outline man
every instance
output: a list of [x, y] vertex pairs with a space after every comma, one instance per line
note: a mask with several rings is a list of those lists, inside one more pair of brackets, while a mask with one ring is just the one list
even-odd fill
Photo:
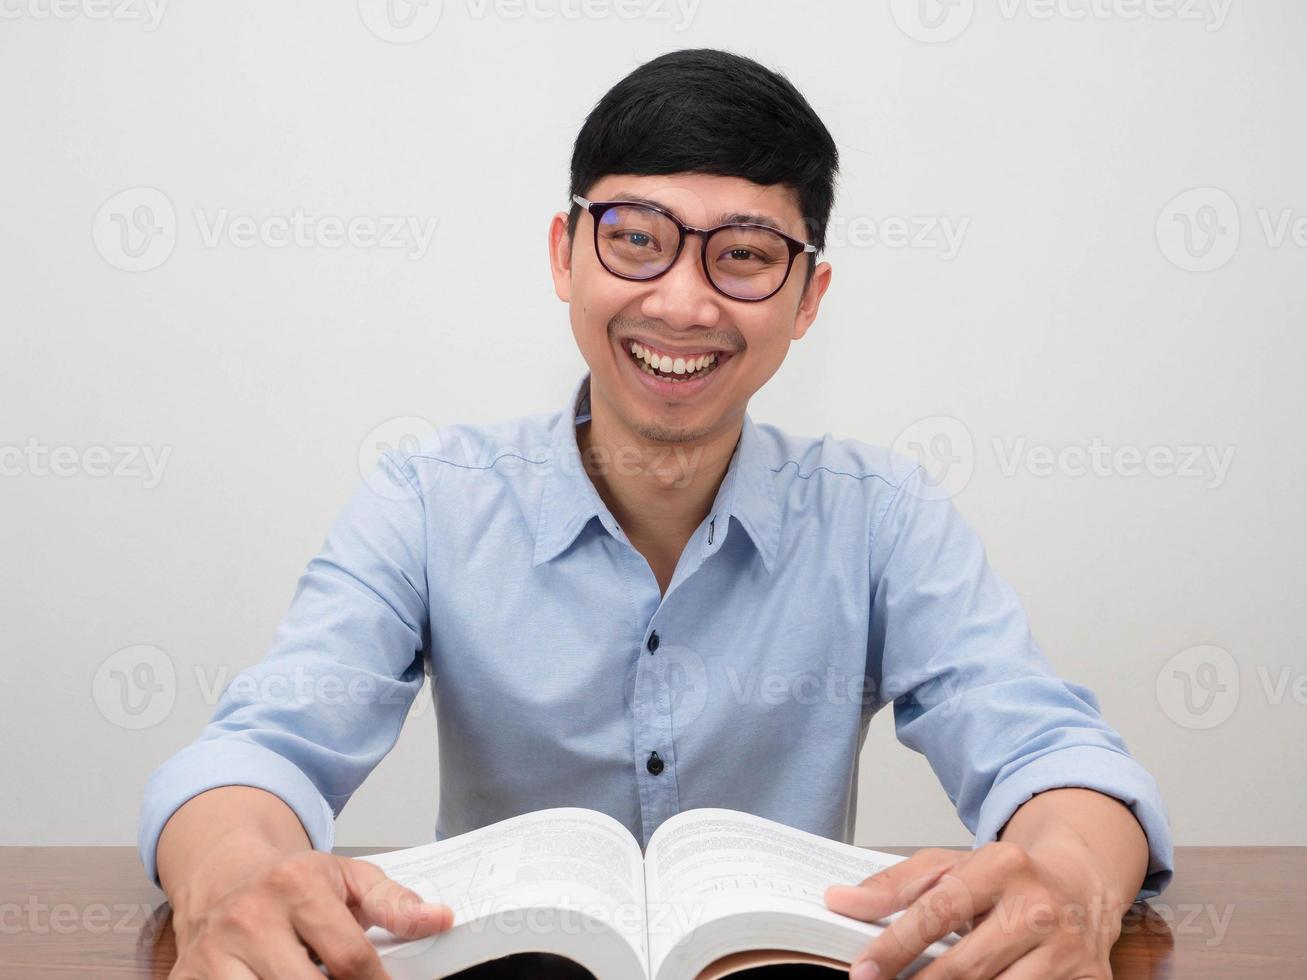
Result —
[[[440, 734], [440, 838], [540, 807], [578, 804], [610, 813], [644, 843], [668, 816], [699, 805], [737, 808], [844, 841], [852, 837], [858, 757], [872, 714], [892, 701], [899, 740], [926, 754], [977, 845], [969, 853], [928, 849], [873, 879], [827, 892], [829, 907], [866, 920], [907, 909], [852, 968], [854, 978], [892, 977], [933, 940], [955, 929], [967, 933], [929, 976], [1110, 977], [1107, 955], [1130, 901], [1157, 894], [1171, 878], [1171, 839], [1159, 790], [1104, 719], [1090, 690], [1055, 677], [1011, 588], [990, 570], [979, 539], [915, 464], [864, 442], [793, 437], [749, 418], [745, 407], [814, 322], [833, 269], [818, 261], [833, 200], [837, 147], [817, 115], [788, 81], [751, 60], [710, 49], [672, 52], [638, 68], [606, 94], [587, 119], [573, 149], [570, 209], [549, 226], [551, 273], [588, 369], [562, 411], [489, 426], [449, 426], [419, 448], [389, 453], [345, 509], [305, 573], [268, 656], [231, 683], [204, 735], [152, 774], [142, 814], [140, 848], [148, 873], [165, 887], [176, 913], [180, 977], [313, 977], [309, 949], [338, 977], [384, 975], [360, 928], [374, 923], [415, 938], [448, 928], [452, 912], [427, 906], [368, 864], [330, 856], [333, 818], [396, 740], [410, 704], [430, 671]], [[296, 677], [313, 681], [308, 697], [273, 697]]]

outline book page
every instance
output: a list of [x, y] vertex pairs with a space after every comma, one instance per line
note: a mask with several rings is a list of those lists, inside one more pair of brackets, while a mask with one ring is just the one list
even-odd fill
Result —
[[847, 976], [849, 969], [848, 964], [838, 960], [817, 955], [775, 950], [752, 950], [723, 957], [701, 971], [694, 980], [718, 980], [739, 973], [773, 967], [806, 966], [818, 966], [837, 971], [840, 975]]
[[[531, 908], [564, 909], [551, 931], [594, 932], [596, 920], [607, 924], [633, 947], [641, 963], [647, 963], [642, 860], [639, 845], [621, 823], [604, 814], [583, 808], [555, 808], [525, 814], [439, 842], [360, 858], [380, 867], [390, 877], [421, 895], [424, 900], [444, 903], [454, 908], [454, 925], [499, 932], [510, 929], [531, 930]], [[382, 954], [396, 953], [407, 943], [375, 925], [366, 934]], [[432, 945], [430, 938], [408, 942]]]
[[[826, 909], [824, 891], [831, 884], [854, 884], [905, 858], [830, 840], [743, 812], [720, 809], [695, 809], [670, 818], [653, 834], [646, 852], [645, 868], [652, 976], [656, 976], [663, 958], [687, 932], [716, 917], [756, 911], [781, 911], [865, 931], [868, 943], [883, 927], [855, 921]], [[948, 948], [935, 943], [934, 956]]]

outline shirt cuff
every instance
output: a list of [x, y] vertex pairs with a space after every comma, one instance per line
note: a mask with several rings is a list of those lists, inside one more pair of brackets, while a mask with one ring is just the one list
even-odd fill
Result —
[[161, 887], [157, 865], [157, 845], [164, 826], [173, 813], [191, 798], [210, 789], [227, 785], [244, 785], [262, 789], [276, 795], [294, 811], [300, 820], [315, 850], [330, 852], [334, 841], [334, 813], [317, 787], [305, 773], [282, 755], [260, 745], [237, 738], [226, 737], [197, 741], [175, 754], [151, 774], [145, 790], [138, 831], [138, 850], [149, 880]]
[[1018, 808], [1037, 793], [1056, 788], [1086, 788], [1114, 797], [1129, 807], [1142, 827], [1148, 841], [1149, 859], [1147, 874], [1135, 901], [1156, 897], [1169, 885], [1174, 873], [1173, 839], [1165, 806], [1155, 780], [1133, 757], [1105, 748], [1081, 745], [1050, 752], [1027, 763], [994, 785], [981, 807], [976, 830], [976, 848], [997, 840], [999, 833]]

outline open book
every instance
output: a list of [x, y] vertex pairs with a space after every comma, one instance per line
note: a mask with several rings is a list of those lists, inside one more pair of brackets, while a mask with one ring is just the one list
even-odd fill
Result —
[[[393, 980], [430, 980], [509, 954], [532, 951], [561, 955], [581, 964], [599, 980], [713, 980], [754, 967], [783, 963], [815, 963], [842, 972], [890, 920], [867, 924], [827, 910], [823, 891], [830, 884], [853, 884], [905, 858], [833, 841], [749, 814], [727, 809], [693, 809], [669, 818], [654, 832], [645, 853], [623, 824], [595, 810], [558, 807], [521, 815], [440, 842], [363, 857], [427, 900], [447, 904], [455, 910], [454, 926], [447, 932], [416, 940], [401, 940], [379, 925], [366, 930]], [[957, 934], [931, 945], [901, 976], [910, 977], [958, 940]]]

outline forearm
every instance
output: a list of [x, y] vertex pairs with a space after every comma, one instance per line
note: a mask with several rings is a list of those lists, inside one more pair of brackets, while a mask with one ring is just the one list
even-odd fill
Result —
[[296, 813], [276, 795], [255, 787], [236, 785], [213, 788], [188, 800], [166, 821], [156, 850], [160, 882], [179, 920], [199, 910], [258, 870], [293, 852], [311, 849], [311, 842]]
[[173, 813], [159, 835], [155, 861], [170, 902], [177, 955], [173, 976], [193, 978], [281, 977], [388, 977], [366, 930], [376, 925], [403, 939], [418, 939], [450, 929], [454, 912], [447, 906], [422, 902], [422, 896], [397, 882], [371, 863], [310, 850], [311, 840], [293, 809], [272, 793], [244, 785], [218, 787], [195, 795]]
[[999, 835], [999, 839], [1020, 844], [1033, 855], [1062, 863], [1071, 860], [1096, 877], [1105, 892], [1105, 900], [1123, 906], [1131, 904], [1138, 893], [1147, 871], [1149, 852], [1147, 837], [1135, 816], [1126, 805], [1111, 796], [1083, 788], [1058, 788], [1039, 793], [1018, 808]]

